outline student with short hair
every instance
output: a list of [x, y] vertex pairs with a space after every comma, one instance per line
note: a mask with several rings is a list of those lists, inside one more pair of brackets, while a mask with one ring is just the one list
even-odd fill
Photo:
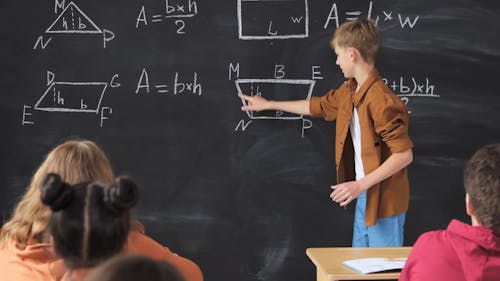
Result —
[[81, 183], [72, 186], [62, 181], [59, 175], [50, 172], [46, 177], [41, 187], [41, 199], [44, 204], [50, 207], [52, 211], [49, 227], [56, 254], [61, 257], [69, 270], [62, 276], [62, 281], [82, 281], [94, 267], [117, 254], [123, 251], [130, 228], [130, 209], [137, 203], [137, 187], [134, 182], [126, 177], [118, 177], [115, 184], [109, 187], [97, 181]]
[[357, 197], [352, 246], [357, 247], [374, 247], [403, 246], [403, 228], [409, 204], [409, 185], [406, 168], [413, 160], [412, 148], [413, 144], [408, 134], [408, 110], [399, 97], [393, 93], [380, 77], [375, 66], [376, 55], [379, 48], [379, 33], [373, 21], [360, 19], [344, 23], [335, 32], [330, 43], [337, 56], [336, 63], [348, 80], [337, 89], [331, 90], [322, 97], [313, 97], [309, 100], [287, 101], [269, 101], [260, 96], [247, 96], [240, 93], [240, 97], [248, 102], [242, 107], [243, 111], [277, 110], [315, 117], [321, 117], [327, 121], [336, 121], [335, 150], [335, 158], [337, 177], [337, 185], [332, 186], [333, 191], [330, 196], [333, 201], [344, 207]]
[[453, 219], [445, 230], [433, 231], [422, 234], [415, 243], [408, 259], [401, 273], [399, 280], [406, 281], [431, 281], [435, 280], [472, 281], [478, 280], [487, 281], [495, 281], [500, 280], [500, 143], [485, 146], [478, 150], [467, 163], [464, 171], [465, 201], [465, 208], [467, 213], [471, 218], [471, 225]]
[[187, 281], [174, 266], [164, 261], [156, 260], [144, 256], [127, 254], [125, 255], [119, 255], [114, 257], [100, 265], [92, 272], [88, 276], [84, 281]]
[[[112, 185], [114, 181], [114, 174], [108, 159], [104, 152], [93, 142], [86, 140], [71, 140], [63, 143], [51, 150], [34, 174], [26, 191], [15, 208], [10, 219], [3, 225], [0, 231], [0, 281], [7, 281], [40, 280], [45, 281], [60, 280], [66, 269], [61, 258], [55, 254], [48, 226], [51, 214], [50, 208], [42, 203], [40, 190], [43, 180], [48, 173], [55, 173], [61, 176], [61, 180], [71, 185], [83, 182], [99, 181], [108, 186]], [[194, 262], [173, 253], [169, 250], [144, 234], [144, 228], [139, 221], [131, 218], [131, 230], [128, 235], [125, 251], [131, 253], [135, 253], [158, 259], [166, 260], [178, 268], [182, 274], [192, 280], [202, 281], [203, 277], [200, 269]]]

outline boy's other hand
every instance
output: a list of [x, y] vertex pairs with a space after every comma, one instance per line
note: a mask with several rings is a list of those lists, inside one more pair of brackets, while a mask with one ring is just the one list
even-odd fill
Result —
[[357, 181], [351, 181], [338, 184], [331, 187], [334, 191], [330, 195], [331, 199], [335, 202], [340, 204], [340, 206], [345, 206], [358, 197], [364, 190], [361, 184]]
[[250, 96], [239, 93], [238, 96], [242, 99], [246, 101], [246, 105], [242, 106], [241, 109], [243, 111], [257, 111], [268, 110], [269, 108], [269, 101], [266, 99], [260, 96]]

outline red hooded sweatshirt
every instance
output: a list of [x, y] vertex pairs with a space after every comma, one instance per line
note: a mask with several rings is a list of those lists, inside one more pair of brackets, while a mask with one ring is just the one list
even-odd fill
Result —
[[399, 281], [431, 281], [435, 280], [472, 281], [496, 281], [500, 280], [500, 233], [486, 227], [480, 226], [475, 227], [453, 219], [446, 230], [434, 231], [425, 233], [419, 237], [412, 250], [404, 268], [401, 273]]

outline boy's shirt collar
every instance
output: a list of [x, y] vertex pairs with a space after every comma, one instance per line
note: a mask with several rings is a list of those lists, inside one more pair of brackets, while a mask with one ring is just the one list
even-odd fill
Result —
[[379, 74], [376, 68], [374, 68], [370, 73], [368, 77], [364, 83], [361, 86], [358, 92], [354, 93], [355, 92], [358, 85], [355, 79], [353, 78], [349, 79], [347, 82], [347, 86], [351, 92], [351, 94], [354, 94], [353, 98], [352, 98], [354, 106], [356, 106], [357, 107], [359, 103], [373, 83], [379, 78]]

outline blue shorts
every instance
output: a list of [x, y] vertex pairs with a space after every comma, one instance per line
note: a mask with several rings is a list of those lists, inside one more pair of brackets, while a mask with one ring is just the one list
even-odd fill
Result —
[[366, 227], [365, 224], [366, 196], [366, 191], [358, 197], [356, 205], [354, 223], [352, 247], [401, 247], [403, 244], [403, 230], [405, 219], [405, 213], [403, 213], [386, 218], [378, 219], [376, 224], [372, 226]]

